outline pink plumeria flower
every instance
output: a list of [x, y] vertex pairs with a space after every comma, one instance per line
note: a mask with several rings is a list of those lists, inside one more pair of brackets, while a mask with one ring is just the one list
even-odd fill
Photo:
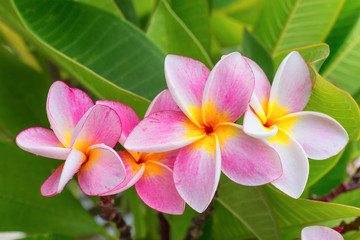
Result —
[[[185, 203], [176, 190], [173, 179], [173, 167], [177, 152], [175, 151], [156, 153], [130, 152], [125, 151], [117, 151], [125, 166], [127, 174], [125, 179], [122, 183], [112, 190], [103, 195], [109, 195], [116, 194], [125, 190], [134, 185], [137, 193], [144, 203], [150, 207], [158, 211], [170, 214], [182, 214], [184, 211]], [[118, 102], [108, 101], [99, 101], [96, 103], [106, 105], [112, 108], [117, 112], [121, 119], [123, 128], [123, 136], [120, 141], [122, 145], [129, 134], [140, 121], [139, 117], [131, 108], [124, 104]], [[177, 105], [169, 100], [172, 97], [166, 92], [161, 92], [154, 100], [148, 109], [146, 116], [154, 112], [174, 109], [178, 109]]]
[[283, 175], [271, 183], [276, 187], [290, 196], [296, 198], [300, 197], [305, 187], [309, 172], [309, 168], [308, 157], [316, 160], [326, 159], [337, 154], [344, 148], [348, 141], [348, 135], [342, 126], [334, 119], [324, 114], [310, 111], [302, 111], [308, 103], [312, 89], [312, 82], [309, 70], [307, 65], [299, 53], [294, 51], [287, 55], [280, 65], [276, 73], [272, 86], [264, 73], [258, 65], [250, 59], [246, 59], [253, 71], [255, 76], [255, 88], [250, 105], [251, 107], [246, 111], [244, 119], [244, 131], [251, 136], [268, 140], [273, 145], [280, 156], [283, 169]]
[[107, 106], [99, 105], [94, 105], [92, 101], [87, 94], [80, 90], [75, 88], [69, 88], [65, 83], [58, 81], [51, 86], [48, 96], [47, 103], [47, 115], [53, 131], [40, 127], [35, 127], [24, 130], [17, 136], [16, 141], [19, 147], [26, 151], [42, 156], [56, 159], [65, 160], [65, 163], [61, 164], [41, 186], [41, 193], [45, 196], [52, 196], [61, 192], [69, 180], [77, 173], [79, 185], [84, 193], [90, 195], [99, 195], [112, 189], [122, 182], [125, 177], [125, 169], [120, 158], [113, 148], [117, 143], [120, 137], [121, 131], [121, 122], [116, 112]]
[[254, 87], [254, 76], [248, 64], [239, 53], [233, 53], [222, 58], [211, 71], [202, 63], [192, 59], [180, 56], [168, 55], [165, 60], [165, 74], [167, 83], [171, 96], [181, 110], [160, 111], [150, 114], [135, 127], [125, 143], [125, 148], [139, 152], [163, 152], [180, 149], [175, 162], [173, 171], [175, 185], [181, 197], [194, 209], [199, 212], [203, 212], [208, 206], [216, 192], [222, 170], [229, 178], [238, 183], [251, 186], [265, 184], [279, 178], [282, 173], [281, 163], [278, 155], [271, 145], [265, 140], [253, 138], [245, 134], [241, 126], [234, 123], [245, 111], [249, 103]]
[[301, 240], [344, 240], [343, 236], [338, 232], [335, 230], [328, 227], [318, 226], [312, 226], [303, 228], [301, 234]]

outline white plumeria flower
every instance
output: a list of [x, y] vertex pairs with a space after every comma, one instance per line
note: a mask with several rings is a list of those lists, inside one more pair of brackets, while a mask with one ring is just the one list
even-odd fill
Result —
[[310, 226], [304, 228], [301, 233], [301, 239], [304, 240], [344, 240], [344, 239], [340, 233], [335, 230], [328, 227], [318, 226]]

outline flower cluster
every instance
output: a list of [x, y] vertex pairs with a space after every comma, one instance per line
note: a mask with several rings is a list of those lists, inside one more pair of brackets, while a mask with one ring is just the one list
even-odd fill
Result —
[[[313, 86], [308, 67], [298, 52], [292, 52], [282, 62], [275, 76], [272, 86], [264, 73], [256, 63], [236, 52], [222, 57], [211, 71], [203, 63], [182, 56], [168, 55], [165, 60], [165, 73], [168, 89], [160, 93], [150, 105], [142, 121], [129, 106], [118, 102], [103, 100], [94, 103], [85, 93], [78, 89], [72, 88], [61, 82], [54, 82], [48, 94], [47, 111], [50, 124], [53, 131], [38, 127], [25, 130], [18, 135], [16, 141], [22, 149], [41, 156], [65, 160], [42, 185], [41, 191], [44, 196], [51, 196], [60, 193], [68, 181], [77, 173], [79, 185], [85, 194], [92, 195], [112, 195], [123, 191], [134, 185], [139, 197], [149, 206], [159, 211], [172, 214], [182, 214], [186, 203], [199, 212], [203, 212], [211, 201], [218, 187], [221, 171], [234, 182], [249, 186], [256, 186], [271, 183], [280, 190], [297, 199], [304, 190], [309, 171], [308, 157], [317, 160], [329, 158], [340, 152], [348, 142], [348, 135], [340, 124], [327, 115], [303, 110], [309, 100]], [[114, 151], [117, 143], [121, 144], [126, 150]], [[236, 122], [244, 115], [242, 127]]]

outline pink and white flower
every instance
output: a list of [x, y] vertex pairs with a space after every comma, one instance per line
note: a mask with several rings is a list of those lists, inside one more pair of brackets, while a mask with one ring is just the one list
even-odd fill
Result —
[[189, 58], [172, 55], [168, 55], [165, 60], [165, 75], [170, 94], [178, 107], [174, 106], [169, 110], [155, 112], [149, 115], [137, 125], [128, 137], [125, 143], [125, 148], [132, 151], [141, 152], [163, 152], [180, 149], [177, 155], [173, 170], [175, 186], [181, 197], [196, 211], [201, 212], [207, 208], [216, 191], [222, 170], [229, 178], [238, 183], [252, 186], [265, 184], [279, 178], [282, 173], [281, 163], [278, 155], [274, 149], [267, 141], [246, 135], [241, 126], [234, 123], [245, 111], [249, 104], [254, 87], [254, 76], [247, 62], [239, 53], [233, 53], [222, 58], [211, 71], [200, 62]]
[[338, 232], [335, 230], [328, 227], [318, 226], [310, 226], [303, 228], [303, 229], [301, 233], [301, 239], [304, 240], [344, 240], [343, 236]]
[[[185, 203], [176, 190], [173, 179], [173, 165], [178, 151], [163, 152], [159, 153], [151, 153], [124, 151], [117, 151], [125, 166], [127, 174], [125, 180], [119, 185], [112, 190], [103, 195], [109, 195], [116, 194], [125, 190], [134, 185], [137, 193], [144, 203], [158, 211], [170, 214], [183, 214]], [[128, 135], [132, 130], [140, 121], [136, 113], [131, 108], [124, 104], [117, 102], [103, 100], [96, 103], [111, 107], [117, 112], [121, 119], [123, 128], [124, 135], [120, 142], [125, 141]], [[154, 100], [149, 107], [146, 116], [154, 112], [173, 109], [177, 109], [177, 105], [170, 101], [171, 97], [167, 91], [162, 91]]]
[[244, 131], [249, 135], [261, 139], [267, 139], [274, 147], [280, 156], [283, 169], [283, 175], [271, 183], [276, 187], [290, 196], [296, 198], [300, 197], [305, 187], [309, 172], [309, 167], [308, 158], [319, 160], [326, 159], [339, 153], [346, 145], [348, 141], [348, 135], [342, 126], [335, 120], [327, 115], [321, 113], [309, 111], [302, 111], [308, 103], [312, 89], [312, 81], [308, 67], [304, 60], [299, 53], [294, 51], [287, 55], [280, 65], [276, 73], [272, 86], [264, 73], [258, 65], [250, 59], [246, 59], [255, 75], [255, 89], [250, 104], [251, 108], [247, 109], [244, 119]]
[[125, 177], [125, 169], [120, 158], [113, 148], [117, 143], [121, 135], [121, 123], [119, 117], [116, 112], [107, 106], [99, 105], [94, 105], [92, 101], [87, 94], [80, 90], [75, 88], [69, 88], [65, 83], [58, 81], [51, 86], [48, 96], [47, 103], [47, 115], [53, 131], [40, 127], [35, 127], [24, 130], [16, 138], [17, 145], [24, 150], [41, 156], [63, 160], [66, 162], [61, 164], [42, 185], [41, 190], [42, 195], [47, 196], [52, 196], [61, 192], [69, 180], [77, 173], [79, 185], [84, 193], [90, 195], [99, 195], [112, 189], [122, 182]]

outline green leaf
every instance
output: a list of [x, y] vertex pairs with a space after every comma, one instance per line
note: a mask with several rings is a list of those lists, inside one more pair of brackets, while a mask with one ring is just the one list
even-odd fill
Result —
[[207, 0], [171, 0], [170, 2], [171, 7], [176, 14], [184, 23], [199, 41], [207, 53], [210, 53], [210, 27], [209, 12], [209, 8]]
[[162, 49], [164, 53], [169, 54], [176, 54], [189, 57], [198, 60], [202, 62], [209, 67], [212, 67], [212, 63], [206, 51], [199, 41], [195, 36], [188, 28], [185, 24], [175, 13], [170, 7], [167, 1], [161, 0], [151, 20], [149, 28], [147, 32], [147, 36]]
[[[233, 228], [241, 224], [234, 225], [233, 222], [239, 222], [245, 225], [257, 238], [262, 240], [267, 239], [271, 240], [280, 239], [280, 235], [278, 223], [270, 202], [266, 194], [261, 187], [253, 187], [243, 186], [236, 183], [223, 176], [218, 192], [220, 197], [216, 200], [224, 207], [224, 211], [217, 211], [215, 216], [214, 223], [216, 222], [215, 218], [218, 218], [219, 225], [213, 226], [213, 231], [219, 231], [216, 236], [223, 236], [222, 239], [234, 239], [235, 237], [239, 237], [239, 231]], [[227, 217], [224, 212], [228, 212]], [[220, 216], [224, 216], [220, 220]], [[234, 236], [229, 234], [234, 234]]]
[[337, 86], [351, 94], [353, 94], [360, 90], [360, 69], [358, 66], [360, 59], [360, 16], [356, 23], [351, 31], [337, 51], [335, 55], [329, 61], [320, 72], [324, 77]]
[[41, 50], [46, 52], [51, 59], [73, 75], [84, 85], [99, 97], [120, 101], [131, 106], [141, 115], [146, 109], [149, 101], [144, 98], [152, 99], [160, 91], [165, 88], [163, 68], [164, 54], [154, 45], [135, 27], [112, 15], [97, 9], [82, 4], [61, 0], [57, 1], [35, 0], [15, 0], [15, 6], [21, 19], [32, 35], [35, 43]]
[[[195, 217], [198, 213], [196, 212], [188, 206], [186, 206], [184, 213], [181, 215], [172, 215], [164, 214], [170, 225], [170, 239], [175, 240], [181, 240], [185, 238], [187, 232], [187, 228], [191, 225], [191, 221], [193, 217]], [[203, 232], [204, 234], [204, 230], [203, 228]]]
[[328, 203], [315, 201], [304, 199], [294, 199], [278, 191], [271, 187], [266, 186], [268, 187], [264, 187], [265, 190], [272, 203], [274, 210], [279, 221], [280, 227], [283, 230], [298, 227], [296, 228], [300, 228], [306, 225], [316, 225], [316, 223], [332, 220], [360, 216], [360, 209], [358, 208], [342, 205], [332, 203]]
[[347, 93], [336, 87], [327, 81], [319, 74], [315, 70], [316, 78], [314, 87], [308, 104], [304, 110], [310, 111], [314, 111], [319, 112], [326, 114], [330, 116], [339, 122], [345, 129], [349, 135], [350, 141], [358, 139], [360, 136], [360, 111], [358, 106], [354, 99]]
[[48, 127], [49, 125], [46, 114], [46, 103], [47, 93], [51, 85], [51, 81], [24, 63], [18, 58], [0, 46], [0, 128], [3, 128], [11, 137], [13, 141], [18, 133], [28, 127], [37, 126]]
[[326, 38], [333, 26], [340, 12], [345, 1], [343, 0], [299, 0], [289, 1], [277, 0], [271, 1], [263, 1], [262, 8], [257, 23], [254, 28], [254, 33], [264, 44], [269, 50], [273, 54], [284, 50], [323, 42]]
[[345, 205], [349, 205], [351, 206], [360, 208], [360, 197], [359, 199], [360, 193], [360, 189], [356, 189], [356, 190], [351, 191], [344, 193], [343, 193], [333, 200], [334, 203], [344, 204]]
[[60, 195], [52, 197], [43, 197], [40, 193], [40, 186], [50, 174], [49, 169], [54, 167], [60, 165], [60, 161], [47, 159], [25, 152], [11, 143], [0, 143], [0, 152], [2, 156], [0, 172], [0, 213], [1, 217], [0, 224], [0, 231], [21, 231], [29, 233], [56, 233], [61, 234], [65, 232], [70, 235], [85, 235], [96, 234], [105, 232], [104, 228], [98, 225], [87, 211], [83, 209], [80, 203], [65, 188]]
[[132, 22], [135, 26], [139, 26], [139, 21], [136, 14], [134, 6], [131, 0], [114, 0], [121, 10], [124, 16], [128, 21]]
[[35, 235], [26, 237], [21, 239], [22, 240], [74, 240], [76, 239], [65, 235], [59, 234], [42, 234], [40, 235]]
[[243, 42], [243, 55], [251, 59], [257, 63], [263, 70], [267, 76], [270, 81], [272, 81], [274, 75], [273, 68], [273, 62], [272, 57], [268, 51], [256, 37], [246, 29], [245, 29], [244, 33]]
[[75, 0], [73, 1], [89, 5], [110, 13], [122, 19], [124, 18], [123, 14], [117, 6], [113, 0]]

